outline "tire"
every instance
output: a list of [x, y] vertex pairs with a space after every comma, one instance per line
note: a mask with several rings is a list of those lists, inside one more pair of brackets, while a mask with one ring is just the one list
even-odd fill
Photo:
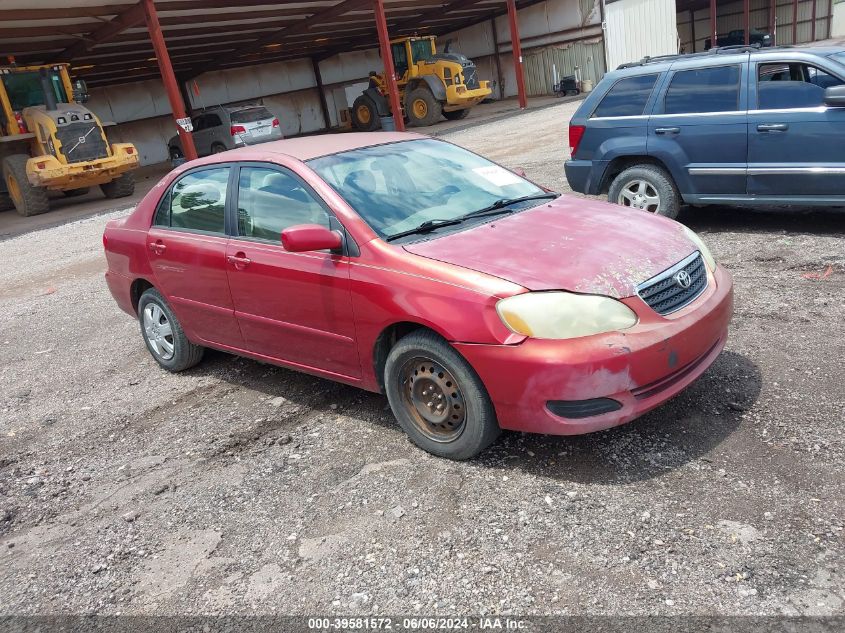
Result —
[[448, 120], [452, 121], [457, 120], [461, 120], [467, 117], [470, 111], [470, 108], [464, 108], [466, 109], [451, 111], [443, 111], [443, 116]]
[[2, 171], [5, 187], [17, 211], [21, 216], [28, 217], [45, 213], [49, 210], [49, 200], [46, 188], [33, 186], [28, 180], [26, 166], [29, 156], [21, 154], [7, 156], [2, 162]]
[[185, 157], [180, 147], [172, 146], [169, 149], [169, 155], [171, 160], [179, 159]]
[[11, 210], [15, 209], [14, 203], [9, 195], [4, 193], [0, 193], [0, 211], [4, 211]]
[[227, 149], [223, 144], [219, 143], [214, 143], [211, 147], [211, 153], [214, 154], [218, 154], [227, 151]]
[[194, 344], [186, 337], [176, 317], [168, 304], [157, 290], [150, 288], [141, 295], [138, 304], [138, 315], [142, 336], [149, 352], [161, 367], [171, 372], [179, 372], [197, 365], [203, 357], [204, 348]]
[[[474, 457], [493, 443], [500, 433], [493, 405], [482, 382], [471, 366], [446, 340], [429, 330], [418, 330], [400, 339], [390, 351], [385, 365], [384, 376], [385, 391], [392, 410], [400, 425], [414, 443], [431, 454], [453, 460], [464, 460]], [[433, 409], [423, 398], [431, 398], [435, 404]], [[429, 373], [422, 377], [427, 367]], [[424, 419], [422, 411], [429, 417]]]
[[74, 197], [86, 195], [90, 191], [90, 187], [84, 187], [80, 188], [65, 190], [64, 189], [63, 193], [65, 197]]
[[405, 109], [409, 125], [415, 127], [422, 127], [432, 125], [438, 121], [443, 113], [441, 104], [435, 98], [427, 86], [420, 86], [407, 93], [406, 98]]
[[351, 115], [354, 127], [358, 130], [367, 132], [376, 130], [380, 128], [380, 121], [376, 106], [370, 98], [363, 94], [356, 98], [353, 104]]
[[100, 187], [105, 197], [110, 199], [126, 197], [133, 194], [135, 186], [134, 177], [131, 172], [126, 172], [117, 178], [107, 183], [101, 184]]
[[638, 209], [673, 219], [677, 217], [681, 204], [681, 199], [672, 177], [663, 168], [649, 164], [640, 164], [627, 169], [615, 177], [610, 186], [608, 194], [608, 201], [631, 208]]

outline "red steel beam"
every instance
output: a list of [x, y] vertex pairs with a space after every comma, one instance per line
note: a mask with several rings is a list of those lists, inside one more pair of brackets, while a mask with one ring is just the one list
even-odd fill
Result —
[[[143, 8], [146, 22], [150, 37], [173, 114], [174, 120], [187, 118], [183, 100], [170, 59], [155, 7], [154, 0], [141, 0], [140, 4]], [[198, 157], [191, 133], [186, 131], [177, 122], [177, 128], [185, 158], [192, 160]]]
[[373, 9], [378, 35], [381, 57], [383, 62], [390, 106], [397, 131], [405, 131], [403, 116], [392, 55], [384, 8], [383, 0], [373, 0]]
[[711, 48], [716, 48], [718, 44], [717, 11], [716, 0], [710, 0], [710, 11], [711, 33]]
[[750, 44], [750, 0], [744, 0], [743, 4], [744, 20], [744, 43], [746, 46]]
[[527, 103], [523, 70], [523, 63], [517, 16], [515, 4], [515, 0], [507, 0], [507, 5], [509, 20], [512, 50], [520, 110], [527, 108]]

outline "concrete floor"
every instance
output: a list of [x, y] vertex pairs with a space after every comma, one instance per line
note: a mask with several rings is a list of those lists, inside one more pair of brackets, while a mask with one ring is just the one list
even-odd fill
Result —
[[[6, 239], [32, 231], [45, 229], [106, 212], [134, 206], [171, 168], [170, 162], [166, 162], [142, 167], [136, 173], [136, 188], [133, 196], [117, 200], [106, 199], [100, 191], [99, 187], [95, 187], [85, 196], [66, 198], [59, 192], [51, 196], [51, 211], [46, 214], [26, 218], [20, 216], [13, 211], [0, 212], [0, 240]], [[519, 107], [515, 98], [478, 105], [467, 118], [459, 121], [443, 121], [418, 131], [438, 136], [448, 131], [467, 130], [482, 122], [489, 122], [518, 113]], [[579, 97], [560, 98], [552, 96], [533, 97], [529, 101], [529, 110], [534, 110], [569, 101], [578, 100]]]

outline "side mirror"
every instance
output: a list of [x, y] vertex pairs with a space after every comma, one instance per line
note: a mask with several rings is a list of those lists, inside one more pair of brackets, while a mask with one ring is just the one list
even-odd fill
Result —
[[89, 94], [86, 81], [82, 79], [76, 79], [73, 83], [73, 98], [74, 102], [82, 104], [87, 103], [89, 99]]
[[284, 229], [281, 234], [281, 241], [284, 248], [290, 252], [304, 252], [322, 250], [336, 250], [342, 247], [342, 239], [339, 233], [331, 230], [324, 226], [313, 224], [301, 224]]
[[824, 104], [831, 107], [845, 107], [845, 85], [840, 85], [836, 86], [832, 86], [827, 88], [824, 93]]
[[519, 167], [514, 167], [511, 171], [522, 178], [527, 178], [527, 176], [524, 168], [517, 166]]

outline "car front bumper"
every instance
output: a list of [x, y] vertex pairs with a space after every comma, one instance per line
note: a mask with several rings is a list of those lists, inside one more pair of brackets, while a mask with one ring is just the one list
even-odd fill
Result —
[[[703, 373], [714, 361], [725, 345], [733, 307], [732, 279], [724, 268], [718, 266], [704, 293], [690, 305], [666, 317], [654, 313], [637, 296], [623, 300], [641, 316], [639, 323], [628, 330], [569, 340], [528, 339], [517, 345], [483, 345], [455, 343], [455, 347], [469, 362], [480, 376], [494, 404], [500, 426], [505, 429], [556, 435], [582, 434], [614, 427], [635, 419], [679, 393]], [[590, 410], [601, 410], [607, 399], [613, 400], [615, 410], [589, 415]], [[552, 413], [549, 403], [564, 403], [551, 408], [569, 411], [569, 417]]]

